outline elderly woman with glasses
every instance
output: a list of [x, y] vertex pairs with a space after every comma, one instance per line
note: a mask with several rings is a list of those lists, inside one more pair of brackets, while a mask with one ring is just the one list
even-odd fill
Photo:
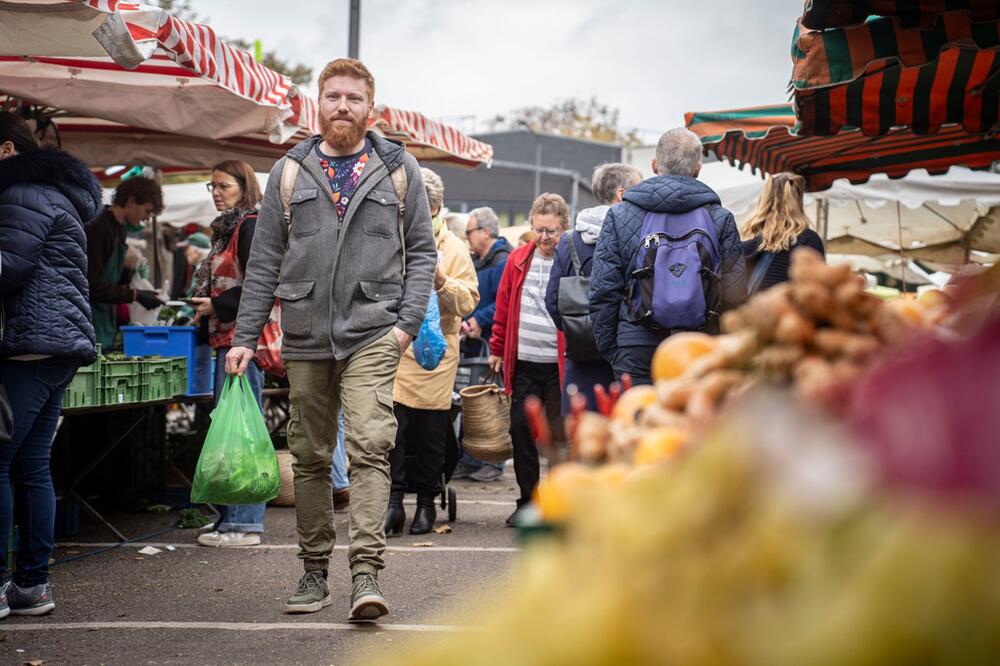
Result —
[[561, 395], [565, 342], [546, 308], [545, 297], [556, 248], [561, 236], [569, 227], [569, 208], [559, 194], [543, 193], [533, 202], [529, 216], [535, 239], [513, 251], [508, 260], [500, 283], [490, 345], [490, 367], [498, 374], [502, 369], [506, 394], [511, 395], [511, 429], [515, 473], [520, 492], [516, 509], [507, 520], [507, 526], [514, 526], [517, 514], [529, 502], [539, 479], [539, 456], [525, 417], [524, 402], [531, 395], [537, 396], [544, 405], [554, 443], [562, 442]]

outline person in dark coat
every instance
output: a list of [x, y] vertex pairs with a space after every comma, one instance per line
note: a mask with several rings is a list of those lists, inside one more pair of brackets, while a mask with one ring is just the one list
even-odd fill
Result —
[[804, 177], [790, 173], [779, 173], [767, 178], [755, 211], [747, 218], [742, 231], [745, 239], [741, 244], [742, 253], [747, 263], [749, 274], [750, 295], [789, 280], [788, 271], [792, 252], [799, 247], [808, 246], [825, 256], [824, 244], [818, 233], [811, 229], [803, 205], [805, 182]]
[[126, 252], [126, 225], [137, 226], [154, 214], [161, 212], [163, 208], [162, 190], [156, 181], [143, 177], [135, 177], [121, 182], [115, 190], [111, 205], [105, 207], [86, 227], [89, 283], [94, 326], [98, 341], [106, 351], [113, 347], [117, 330], [116, 308], [117, 304], [137, 302], [147, 309], [154, 309], [164, 304], [155, 291], [134, 289], [121, 283]]
[[[502, 275], [508, 258], [513, 248], [505, 239], [499, 236], [499, 219], [491, 207], [480, 207], [469, 212], [466, 229], [466, 238], [472, 251], [472, 259], [477, 275], [480, 298], [478, 305], [471, 315], [463, 321], [461, 329], [465, 339], [462, 344], [462, 355], [467, 358], [487, 357], [496, 308], [496, 300]], [[498, 481], [502, 476], [505, 464], [481, 461], [464, 452], [452, 475], [454, 479], [468, 478], [482, 482]]]
[[[574, 231], [563, 235], [556, 249], [555, 259], [546, 294], [546, 306], [557, 328], [565, 332], [559, 310], [559, 293], [561, 278], [577, 276], [570, 246], [572, 242], [580, 263], [579, 276], [590, 277], [596, 243], [606, 215], [611, 206], [620, 203], [626, 190], [642, 181], [642, 173], [631, 165], [611, 163], [603, 165], [595, 169], [592, 181], [592, 191], [599, 206], [580, 211], [577, 215]], [[573, 341], [567, 336], [565, 375], [562, 402], [562, 414], [569, 415], [571, 391], [576, 390], [586, 397], [588, 410], [597, 411], [594, 387], [600, 385], [606, 388], [614, 381], [613, 369], [605, 359], [595, 358], [599, 354], [596, 349], [591, 350], [595, 357], [591, 360], [574, 359]]]
[[[0, 618], [8, 614], [44, 615], [55, 607], [48, 581], [49, 560], [53, 551], [55, 500], [49, 461], [64, 391], [80, 365], [95, 362], [96, 352], [88, 290], [85, 221], [92, 218], [100, 208], [101, 188], [85, 164], [63, 152], [39, 148], [29, 127], [15, 114], [0, 111], [0, 250], [3, 254], [0, 275], [0, 382], [7, 393], [13, 418], [11, 438], [0, 444]], [[7, 557], [14, 507], [10, 470], [16, 470], [15, 489], [20, 537], [13, 577]]]
[[676, 128], [665, 133], [658, 142], [652, 169], [658, 175], [642, 182], [625, 193], [622, 202], [609, 210], [596, 246], [590, 294], [590, 313], [593, 320], [595, 342], [600, 352], [613, 366], [617, 379], [627, 372], [637, 384], [651, 384], [651, 361], [657, 345], [669, 335], [669, 331], [656, 331], [630, 319], [626, 294], [633, 261], [640, 244], [643, 224], [647, 213], [684, 214], [704, 207], [709, 215], [720, 247], [721, 312], [739, 306], [746, 299], [746, 269], [740, 246], [740, 237], [732, 214], [721, 206], [719, 197], [711, 188], [696, 179], [701, 167], [701, 145], [697, 135], [684, 128]]
[[[477, 273], [480, 300], [475, 310], [463, 323], [463, 331], [468, 340], [481, 340], [488, 344], [491, 333], [496, 306], [496, 297], [504, 266], [513, 248], [509, 244], [506, 239], [499, 237], [499, 221], [494, 211], [487, 206], [469, 211], [466, 232], [466, 237], [472, 251], [473, 263]], [[473, 348], [471, 354], [478, 356], [479, 345], [474, 343], [468, 346]]]

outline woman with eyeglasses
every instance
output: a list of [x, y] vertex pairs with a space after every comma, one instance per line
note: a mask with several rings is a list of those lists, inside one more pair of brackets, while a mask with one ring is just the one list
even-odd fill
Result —
[[490, 347], [490, 366], [498, 375], [502, 369], [506, 394], [511, 395], [511, 429], [515, 474], [520, 492], [516, 509], [507, 520], [507, 526], [515, 526], [517, 513], [529, 503], [539, 479], [539, 456], [525, 417], [524, 402], [531, 395], [537, 396], [543, 402], [554, 445], [562, 443], [561, 393], [565, 344], [562, 332], [557, 329], [546, 307], [545, 296], [559, 239], [569, 225], [569, 208], [559, 194], [543, 193], [532, 203], [529, 219], [536, 239], [514, 250], [507, 261], [499, 287]]
[[[211, 224], [212, 242], [207, 258], [199, 264], [192, 278], [192, 291], [196, 317], [219, 359], [224, 359], [232, 343], [244, 277], [248, 261], [262, 195], [255, 173], [250, 165], [241, 160], [226, 160], [213, 168], [210, 182], [206, 184], [219, 214]], [[214, 531], [199, 535], [198, 541], [201, 545], [217, 547], [239, 547], [259, 544], [266, 504], [220, 506], [221, 517]], [[252, 361], [245, 373], [258, 404], [262, 405], [263, 371]], [[214, 396], [217, 404], [226, 376], [224, 363], [217, 361], [214, 383]]]

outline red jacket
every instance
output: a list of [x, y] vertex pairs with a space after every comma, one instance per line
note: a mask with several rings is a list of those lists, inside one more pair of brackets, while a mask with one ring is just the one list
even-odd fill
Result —
[[[517, 357], [521, 297], [527, 270], [536, 247], [536, 243], [532, 242], [513, 250], [506, 263], [499, 286], [493, 327], [490, 342], [491, 354], [503, 358], [503, 374], [505, 391], [508, 395], [512, 394], [515, 368]], [[561, 386], [564, 374], [565, 339], [562, 332], [557, 330], [558, 361]]]

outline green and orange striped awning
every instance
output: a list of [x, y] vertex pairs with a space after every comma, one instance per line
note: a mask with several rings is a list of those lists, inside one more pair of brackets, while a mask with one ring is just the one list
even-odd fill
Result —
[[863, 22], [871, 16], [898, 17], [904, 26], [928, 26], [933, 24], [937, 16], [945, 12], [952, 11], [968, 10], [975, 21], [988, 21], [1000, 18], [1000, 6], [996, 0], [806, 0], [802, 20], [803, 25], [809, 29], [818, 30], [841, 27]]
[[[988, 133], [1000, 130], [1000, 0], [992, 0], [990, 4], [929, 0], [899, 0], [895, 2], [840, 3], [836, 0], [810, 0], [795, 32], [792, 53], [793, 67], [792, 86], [799, 120], [798, 133], [804, 135], [833, 135], [843, 130], [858, 130], [869, 136], [883, 135], [894, 129], [907, 127], [917, 134], [935, 132], [943, 125], [956, 124], [969, 133]], [[845, 13], [847, 7], [866, 6], [865, 11], [885, 10], [888, 16], [871, 17]], [[824, 10], [829, 21], [815, 21]], [[832, 23], [841, 27], [811, 28]]]
[[[764, 107], [686, 114], [686, 126], [701, 137], [705, 149], [730, 162], [748, 166], [761, 173], [795, 172], [806, 178], [808, 191], [819, 191], [829, 188], [836, 179], [845, 178], [855, 184], [866, 182], [873, 174], [882, 173], [897, 179], [916, 169], [925, 169], [932, 174], [944, 173], [954, 164], [976, 169], [986, 169], [1000, 159], [1000, 138], [970, 134], [957, 125], [943, 126], [937, 133], [920, 135], [905, 129], [894, 129], [882, 136], [868, 136], [858, 130], [841, 132], [838, 136], [800, 136], [795, 134], [796, 117], [791, 104]], [[764, 129], [762, 117], [774, 121], [770, 127]]]

